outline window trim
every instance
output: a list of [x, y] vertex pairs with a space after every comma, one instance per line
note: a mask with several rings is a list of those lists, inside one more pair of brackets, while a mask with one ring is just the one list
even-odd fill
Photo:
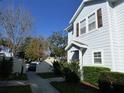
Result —
[[[101, 6], [100, 8], [99, 8], [96, 9], [85, 17], [83, 18], [84, 19], [79, 22], [77, 23], [79, 23], [79, 36], [85, 35], [86, 34], [91, 33], [103, 27], [104, 23], [103, 25], [103, 12], [102, 15], [102, 27], [98, 27], [98, 22], [97, 15], [97, 11], [100, 9], [102, 10]], [[88, 24], [89, 26], [88, 17], [90, 16], [95, 13], [95, 18], [96, 22], [95, 20], [96, 24], [96, 28], [92, 30], [89, 31], [89, 27]], [[80, 22], [82, 22], [84, 20], [86, 20], [86, 33], [82, 34], [80, 34], [81, 33], [80, 28], [81, 30], [80, 26]]]
[[[103, 50], [101, 49], [97, 49], [99, 50], [93, 50], [92, 53], [92, 64], [96, 66], [99, 65], [97, 66], [101, 65], [104, 65], [104, 57]], [[101, 57], [102, 63], [95, 63], [94, 60], [94, 53], [97, 52], [101, 52]]]
[[[79, 26], [80, 24], [79, 28], [80, 26], [79, 31], [80, 35], [79, 36], [87, 33], [87, 19], [85, 17], [81, 22], [80, 20]], [[86, 26], [85, 24], [86, 29], [85, 33], [81, 34], [81, 24], [84, 20], [86, 24]]]
[[80, 35], [80, 22], [77, 22], [76, 25], [76, 37], [79, 37]]

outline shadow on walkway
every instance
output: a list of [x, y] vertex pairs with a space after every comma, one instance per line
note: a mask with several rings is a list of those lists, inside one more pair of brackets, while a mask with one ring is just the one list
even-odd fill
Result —
[[33, 93], [59, 93], [50, 83], [50, 81], [46, 79], [44, 79], [40, 77], [34, 72], [27, 72], [27, 75], [31, 86], [32, 90]]

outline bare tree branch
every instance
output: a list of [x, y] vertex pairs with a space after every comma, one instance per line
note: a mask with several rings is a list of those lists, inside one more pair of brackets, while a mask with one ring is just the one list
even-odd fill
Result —
[[27, 11], [23, 8], [17, 7], [19, 8], [15, 8], [9, 7], [11, 8], [7, 8], [2, 11], [0, 17], [0, 22], [4, 29], [9, 42], [8, 45], [12, 50], [14, 54], [18, 51], [19, 48], [21, 43], [22, 43], [24, 39], [27, 35], [27, 33], [31, 30], [32, 26], [32, 17], [28, 11]]

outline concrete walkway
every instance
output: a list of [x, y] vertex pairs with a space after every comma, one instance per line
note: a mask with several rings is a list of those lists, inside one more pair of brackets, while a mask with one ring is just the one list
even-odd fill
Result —
[[22, 80], [18, 81], [14, 81], [13, 80], [9, 81], [0, 81], [0, 87], [7, 86], [22, 86], [29, 85], [29, 82], [27, 81], [20, 81]]
[[27, 75], [31, 86], [32, 90], [33, 93], [59, 93], [51, 84], [50, 86], [50, 81], [42, 78], [35, 74], [37, 73], [34, 72], [27, 72]]

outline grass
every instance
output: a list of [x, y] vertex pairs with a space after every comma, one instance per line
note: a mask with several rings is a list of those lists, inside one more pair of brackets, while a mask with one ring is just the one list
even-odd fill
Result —
[[57, 90], [61, 92], [59, 93], [99, 93], [97, 92], [96, 91], [92, 89], [82, 88], [80, 84], [75, 84], [63, 82], [51, 82], [51, 86], [52, 85], [57, 89], [59, 89]]
[[41, 77], [46, 79], [51, 78], [59, 77], [60, 76], [56, 76], [53, 72], [47, 72], [45, 73], [38, 73], [39, 77], [40, 75]]
[[12, 74], [9, 79], [10, 80], [27, 80], [27, 75], [25, 74], [20, 74], [17, 76], [14, 74]]
[[18, 86], [4, 87], [0, 87], [0, 93], [32, 93], [31, 89], [29, 85], [25, 86]]
[[10, 77], [6, 79], [0, 79], [1, 80], [27, 80], [27, 75], [25, 74], [19, 74], [17, 77], [16, 74], [12, 74], [11, 76], [10, 74]]

